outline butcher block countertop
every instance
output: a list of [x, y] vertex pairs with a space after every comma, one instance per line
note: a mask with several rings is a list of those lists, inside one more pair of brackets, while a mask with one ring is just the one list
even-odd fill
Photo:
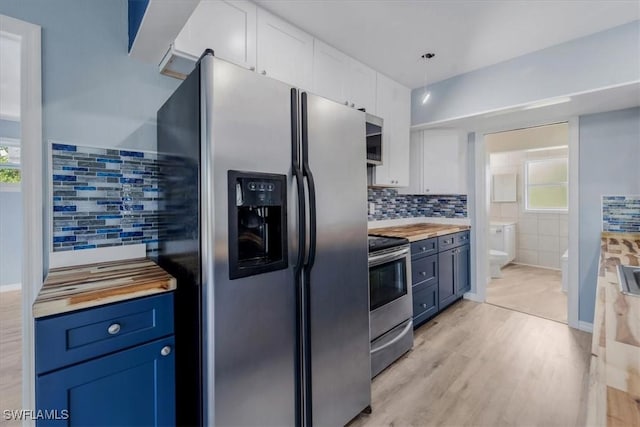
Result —
[[601, 253], [597, 285], [590, 373], [587, 425], [608, 426], [640, 426], [640, 297], [626, 295], [620, 292], [616, 267], [620, 264], [640, 266], [640, 233], [617, 233], [603, 232], [601, 240]]
[[176, 288], [176, 279], [170, 275], [152, 261], [146, 258], [139, 258], [125, 261], [109, 262], [62, 268], [51, 269], [33, 305], [33, 316], [37, 318], [106, 304], [170, 291]]
[[438, 224], [430, 223], [419, 223], [409, 225], [380, 228], [373, 228], [368, 230], [368, 235], [375, 235], [387, 237], [399, 237], [406, 238], [411, 242], [445, 235], [462, 231], [468, 230], [471, 228], [467, 225]]

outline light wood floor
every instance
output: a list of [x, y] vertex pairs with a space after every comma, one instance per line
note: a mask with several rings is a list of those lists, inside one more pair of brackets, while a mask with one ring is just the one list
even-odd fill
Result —
[[488, 285], [486, 299], [488, 303], [561, 322], [567, 323], [567, 296], [561, 289], [561, 271], [552, 270], [522, 265], [512, 264], [502, 269], [503, 278], [492, 279]]
[[21, 291], [0, 292], [0, 425], [20, 425], [19, 421], [7, 423], [2, 415], [2, 411], [6, 409], [22, 409], [22, 352], [21, 329], [22, 319]]
[[560, 323], [487, 304], [461, 301], [415, 331], [414, 348], [372, 381], [372, 414], [358, 416], [349, 426], [546, 426], [583, 426], [585, 422], [591, 335], [568, 327]]

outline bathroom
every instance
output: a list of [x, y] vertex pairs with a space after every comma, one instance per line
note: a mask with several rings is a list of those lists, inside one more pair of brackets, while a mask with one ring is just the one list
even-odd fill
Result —
[[489, 192], [490, 198], [489, 227], [490, 265], [489, 272], [491, 279], [487, 288], [487, 303], [561, 322], [567, 324], [567, 298], [566, 291], [568, 252], [568, 150], [569, 132], [567, 123], [554, 124], [485, 135], [489, 156]]

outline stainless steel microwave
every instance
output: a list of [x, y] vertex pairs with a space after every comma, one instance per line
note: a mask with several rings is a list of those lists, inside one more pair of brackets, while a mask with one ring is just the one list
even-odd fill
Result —
[[367, 113], [366, 116], [366, 137], [367, 159], [367, 164], [376, 165], [383, 165], [383, 144], [382, 139], [383, 119]]

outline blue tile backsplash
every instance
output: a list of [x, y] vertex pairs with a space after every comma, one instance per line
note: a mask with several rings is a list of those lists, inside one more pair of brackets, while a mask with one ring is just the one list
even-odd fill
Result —
[[632, 196], [603, 196], [602, 203], [603, 231], [614, 232], [640, 232], [640, 195]]
[[383, 188], [368, 188], [368, 202], [374, 204], [375, 208], [373, 212], [369, 211], [368, 218], [369, 221], [404, 218], [421, 217], [467, 218], [467, 195], [399, 195], [395, 189]]
[[149, 255], [154, 255], [158, 246], [158, 200], [160, 196], [158, 188], [158, 166], [156, 154], [151, 153], [89, 147], [54, 143], [52, 147], [53, 217], [53, 251], [76, 250], [145, 243]]

